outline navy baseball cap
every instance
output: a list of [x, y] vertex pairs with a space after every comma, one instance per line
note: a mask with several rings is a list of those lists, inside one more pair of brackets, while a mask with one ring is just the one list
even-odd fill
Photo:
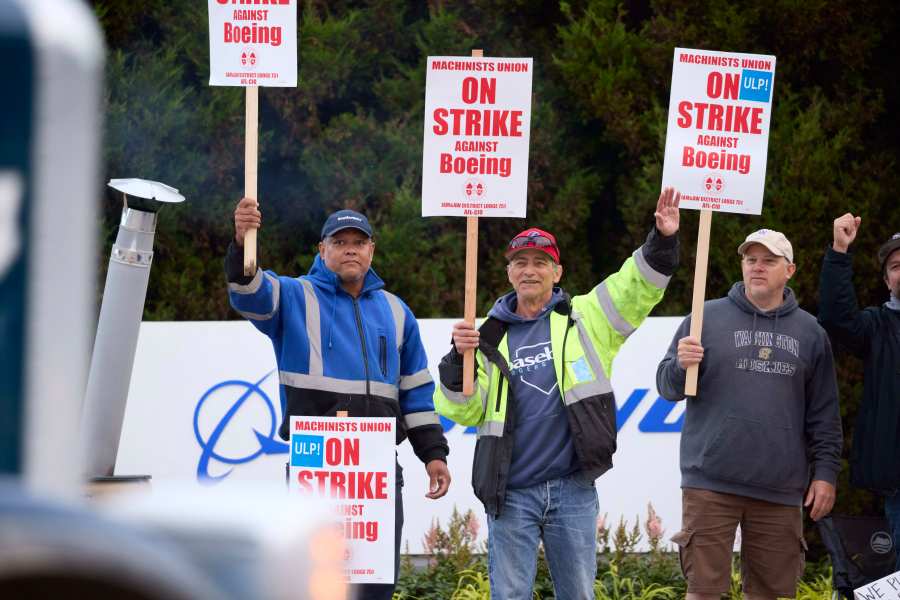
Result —
[[357, 229], [371, 238], [373, 235], [373, 230], [366, 217], [360, 213], [349, 209], [342, 209], [331, 214], [326, 220], [322, 228], [321, 234], [321, 238], [324, 239], [344, 229], [351, 228]]

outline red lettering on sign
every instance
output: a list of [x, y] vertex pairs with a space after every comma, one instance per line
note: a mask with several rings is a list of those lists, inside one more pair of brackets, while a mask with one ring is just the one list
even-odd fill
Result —
[[325, 460], [328, 465], [335, 466], [342, 464], [346, 466], [359, 464], [359, 439], [350, 439], [328, 438], [325, 443]]
[[[480, 110], [476, 109], [438, 108], [433, 111], [434, 126], [433, 130], [436, 135], [443, 135], [450, 133], [455, 136], [463, 135], [468, 136], [512, 137], [522, 137], [522, 120], [523, 110], [500, 110], [494, 109]], [[448, 116], [453, 126], [447, 122]]]
[[378, 521], [353, 521], [350, 519], [346, 519], [344, 524], [343, 535], [346, 539], [354, 539], [365, 540], [371, 542], [378, 540]]
[[723, 96], [724, 91], [724, 99], [738, 99], [740, 79], [739, 74], [725, 74], [715, 71], [709, 73], [707, 80], [707, 96], [711, 98], [719, 98]]
[[473, 77], [465, 77], [462, 83], [462, 101], [468, 104], [473, 104], [477, 102], [484, 104], [492, 104], [496, 103], [496, 78], [480, 78], [480, 80]]
[[297, 473], [297, 479], [302, 492], [311, 493], [315, 491], [318, 495], [344, 499], [387, 499], [387, 488], [388, 476], [387, 472], [355, 471], [346, 472], [322, 470], [318, 471], [302, 470]]
[[289, 5], [290, 0], [216, 0], [221, 5], [233, 4], [231, 5], [239, 4], [244, 5], [249, 4], [260, 5]]
[[301, 491], [308, 493], [312, 493], [313, 489], [311, 483], [310, 485], [310, 480], [313, 474], [309, 471], [305, 470], [298, 472], [298, 481]]
[[729, 153], [722, 149], [717, 152], [713, 151], [696, 150], [690, 146], [685, 146], [683, 150], [682, 162], [682, 166], [689, 167], [706, 168], [738, 172], [742, 174], [747, 174], [750, 169], [750, 164], [751, 158], [749, 154], [739, 154]]
[[250, 25], [236, 25], [226, 22], [223, 29], [223, 41], [226, 43], [240, 43], [269, 44], [272, 46], [280, 46], [282, 41], [282, 28], [278, 26], [259, 26], [255, 22]]
[[692, 128], [739, 133], [762, 134], [761, 126], [763, 109], [730, 105], [725, 105], [685, 101], [681, 101], [678, 106], [678, 117], [675, 123], [682, 128]]
[[440, 173], [498, 175], [505, 178], [510, 176], [511, 172], [511, 158], [507, 157], [488, 157], [484, 154], [480, 154], [478, 158], [472, 157], [463, 157], [459, 156], [455, 157], [451, 154], [447, 153], [441, 153], [439, 161], [439, 169]]

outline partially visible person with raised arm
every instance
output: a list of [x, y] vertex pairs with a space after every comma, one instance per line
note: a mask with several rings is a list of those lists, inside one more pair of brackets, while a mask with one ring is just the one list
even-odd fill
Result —
[[[861, 226], [861, 217], [848, 213], [834, 220], [832, 247], [826, 251], [821, 272], [819, 292], [819, 320], [836, 342], [864, 361], [863, 397], [857, 415], [850, 455], [850, 476], [852, 485], [872, 490], [884, 495], [886, 516], [890, 524], [895, 548], [900, 547], [900, 233], [896, 233], [880, 247], [877, 258], [881, 270], [880, 274], [889, 292], [889, 299], [880, 306], [873, 306], [860, 310], [853, 283], [853, 257], [849, 250]], [[900, 570], [900, 552], [897, 552], [896, 570]]]

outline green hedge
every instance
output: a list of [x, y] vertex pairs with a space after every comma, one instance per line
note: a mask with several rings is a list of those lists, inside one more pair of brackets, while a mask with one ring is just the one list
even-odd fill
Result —
[[[625, 522], [620, 522], [613, 531], [599, 527], [598, 575], [594, 585], [595, 599], [600, 600], [679, 600], [685, 596], [686, 584], [681, 574], [678, 556], [664, 540], [667, 535], [649, 521], [642, 528], [637, 522], [630, 529]], [[488, 600], [490, 596], [485, 550], [476, 546], [477, 529], [472, 511], [462, 515], [455, 510], [445, 529], [436, 521], [426, 536], [424, 545], [432, 557], [425, 568], [415, 569], [408, 556], [403, 558], [394, 600]], [[805, 573], [798, 587], [797, 600], [831, 600], [831, 569], [827, 561], [807, 561]], [[538, 558], [538, 569], [533, 592], [535, 600], [554, 598], [552, 580], [542, 551]], [[740, 585], [740, 560], [736, 555], [733, 562], [729, 600], [743, 600]], [[638, 553], [635, 549], [646, 536], [650, 551]]]

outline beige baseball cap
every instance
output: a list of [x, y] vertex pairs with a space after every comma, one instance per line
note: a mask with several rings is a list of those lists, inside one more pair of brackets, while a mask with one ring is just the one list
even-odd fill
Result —
[[767, 229], [760, 229], [748, 235], [745, 240], [738, 248], [738, 254], [743, 256], [747, 248], [753, 244], [761, 244], [777, 256], [785, 257], [789, 263], [793, 263], [793, 250], [791, 244], [784, 234], [775, 230]]

